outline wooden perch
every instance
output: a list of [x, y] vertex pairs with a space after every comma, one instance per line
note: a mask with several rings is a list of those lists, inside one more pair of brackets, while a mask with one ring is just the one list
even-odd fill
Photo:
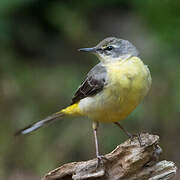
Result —
[[160, 138], [156, 135], [151, 135], [147, 133], [141, 135], [143, 146], [140, 146], [138, 139], [136, 137], [132, 140], [128, 140], [118, 146], [110, 153], [105, 155], [106, 160], [104, 160], [104, 164], [96, 169], [97, 158], [91, 160], [79, 162], [74, 162], [62, 165], [62, 166], [50, 172], [44, 176], [42, 180], [82, 180], [86, 179], [91, 180], [120, 180], [118, 179], [127, 180], [167, 180], [171, 179], [175, 176], [177, 169], [176, 165], [173, 162], [164, 160], [159, 162], [159, 157], [162, 151], [158, 144]]

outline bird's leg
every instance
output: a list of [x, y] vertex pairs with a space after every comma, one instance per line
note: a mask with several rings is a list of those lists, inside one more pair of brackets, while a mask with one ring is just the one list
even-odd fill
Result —
[[115, 124], [128, 136], [131, 140], [136, 136], [137, 136], [140, 146], [144, 146], [142, 144], [142, 140], [139, 133], [136, 135], [134, 135], [128, 132], [120, 123], [116, 122], [113, 123]]
[[113, 123], [115, 124], [128, 136], [131, 140], [133, 137], [133, 135], [126, 130], [120, 123], [116, 122]]
[[139, 143], [142, 148], [143, 145], [142, 140], [139, 132], [137, 135], [137, 136]]
[[96, 168], [98, 168], [102, 162], [103, 165], [103, 159], [107, 160], [105, 157], [99, 154], [99, 149], [97, 135], [97, 131], [99, 124], [97, 121], [93, 121], [92, 127], [93, 127], [94, 136], [95, 140], [96, 153], [97, 161], [98, 159]]

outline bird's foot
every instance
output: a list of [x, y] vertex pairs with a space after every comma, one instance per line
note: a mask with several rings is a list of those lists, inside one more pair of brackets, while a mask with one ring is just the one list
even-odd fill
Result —
[[130, 134], [128, 135], [131, 141], [135, 138], [137, 138], [140, 146], [143, 147], [144, 145], [141, 138], [141, 134], [140, 133], [136, 134], [132, 134], [128, 133]]
[[96, 168], [97, 170], [100, 166], [104, 166], [104, 161], [108, 161], [108, 160], [105, 156], [101, 155], [98, 155], [97, 157], [97, 161]]

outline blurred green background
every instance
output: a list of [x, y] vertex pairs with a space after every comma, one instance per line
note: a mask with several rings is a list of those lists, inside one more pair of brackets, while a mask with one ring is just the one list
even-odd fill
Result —
[[[151, 91], [142, 104], [122, 123], [131, 133], [144, 132], [158, 134], [161, 139], [160, 143], [163, 150], [162, 159], [173, 160], [179, 167], [180, 163], [180, 124], [179, 120], [180, 116], [180, 12], [180, 0], [164, 0], [160, 1], [150, 0], [142, 1], [134, 0], [130, 1], [124, 0], [101, 0], [97, 1], [87, 0], [25, 0], [0, 0], [0, 7], [0, 179], [17, 180], [37, 180], [50, 170], [68, 162], [86, 160], [95, 157], [94, 140], [91, 125], [91, 121], [85, 118], [63, 119], [54, 124], [35, 132], [30, 136], [14, 138], [13, 134], [16, 130], [45, 117], [70, 104], [72, 95], [87, 73], [98, 61], [95, 56], [78, 52], [77, 49], [83, 47], [90, 47], [106, 37], [114, 36], [129, 40], [137, 46], [145, 63], [149, 65], [153, 80]], [[100, 150], [102, 154], [109, 152], [127, 138], [120, 130], [112, 124], [102, 124], [99, 129]], [[179, 174], [176, 179], [180, 178]]]

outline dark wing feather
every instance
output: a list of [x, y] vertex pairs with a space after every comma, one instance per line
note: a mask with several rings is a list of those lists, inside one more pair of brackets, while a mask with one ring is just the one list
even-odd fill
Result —
[[95, 95], [101, 91], [104, 87], [106, 83], [107, 77], [107, 72], [105, 67], [100, 63], [99, 63], [92, 69], [91, 70], [88, 74], [85, 80], [80, 86], [76, 92], [72, 99], [72, 103], [70, 104], [73, 104], [86, 97]]

